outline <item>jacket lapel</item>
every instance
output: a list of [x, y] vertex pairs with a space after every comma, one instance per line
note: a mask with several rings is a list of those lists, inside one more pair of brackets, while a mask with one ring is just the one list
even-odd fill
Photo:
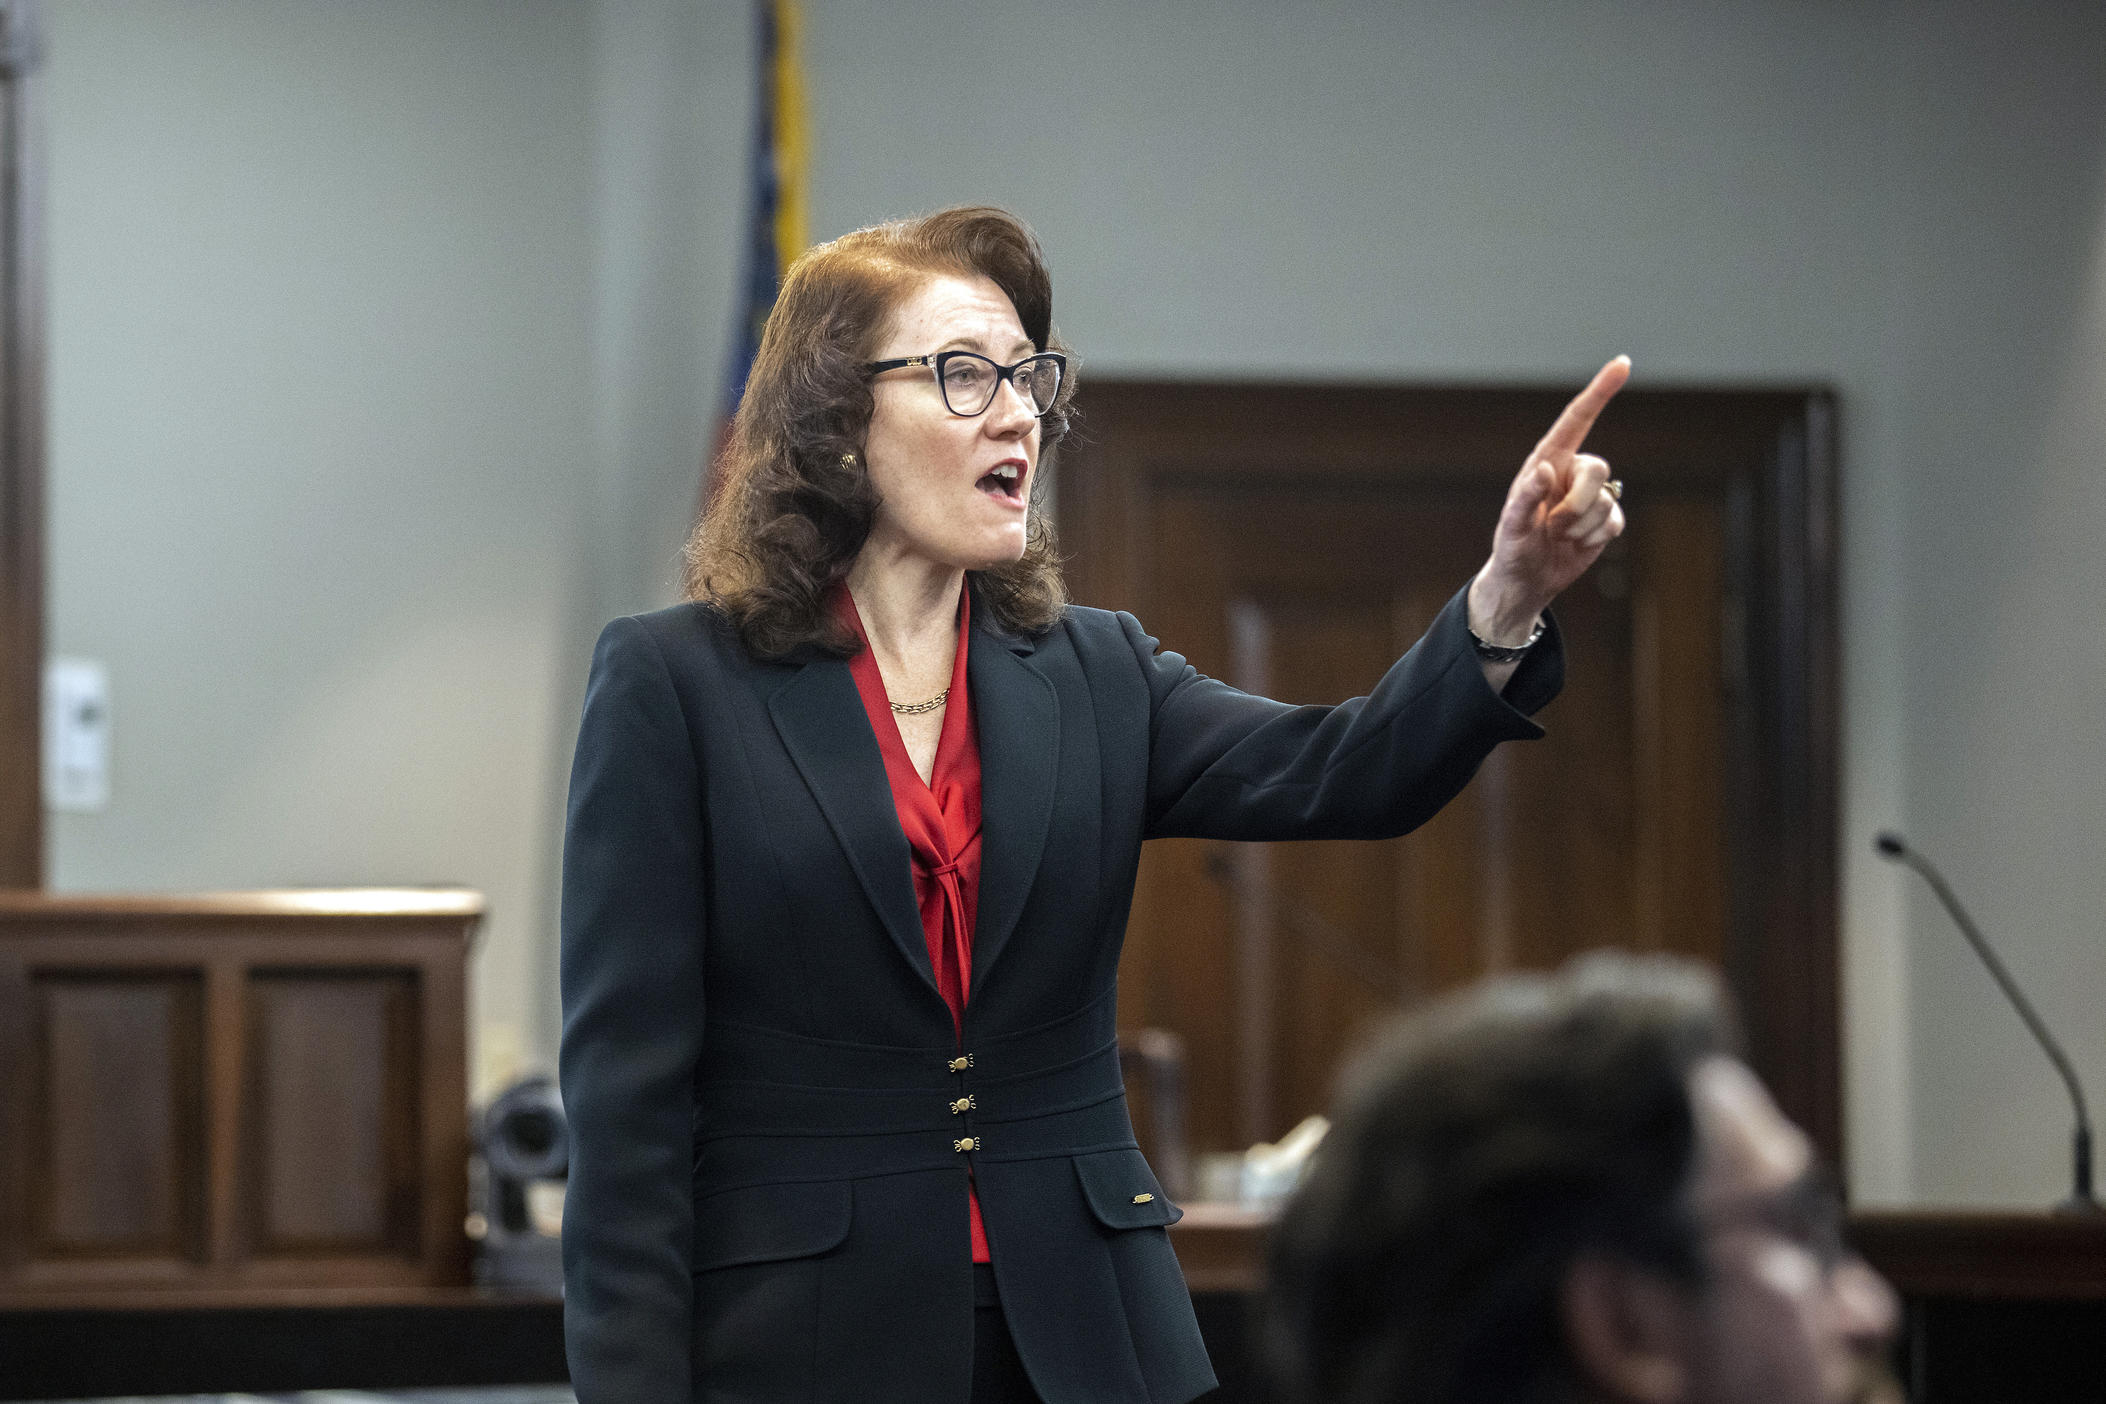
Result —
[[974, 624], [967, 666], [982, 769], [982, 859], [973, 953], [972, 987], [981, 987], [1014, 928], [1024, 906], [1046, 842], [1056, 786], [1059, 745], [1059, 713], [1053, 685], [1029, 659], [1033, 643]]
[[910, 851], [901, 828], [884, 765], [847, 662], [827, 657], [805, 665], [796, 677], [769, 699], [769, 712], [788, 752], [811, 790], [887, 932], [933, 993], [938, 995], [914, 894]]

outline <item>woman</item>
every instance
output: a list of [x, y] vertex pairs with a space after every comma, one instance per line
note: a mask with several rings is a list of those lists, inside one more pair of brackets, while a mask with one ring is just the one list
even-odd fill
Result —
[[1032, 235], [1008, 214], [970, 207], [863, 230], [805, 254], [787, 276], [739, 411], [719, 497], [690, 547], [690, 603], [610, 624], [596, 650], [572, 780], [565, 860], [562, 1079], [575, 1144], [565, 1231], [569, 1360], [581, 1404], [700, 1400], [1185, 1401], [1215, 1383], [1164, 1228], [1179, 1217], [1136, 1148], [1120, 1087], [1113, 1027], [1115, 971], [1142, 840], [1165, 834], [1235, 839], [1396, 836], [1435, 813], [1499, 740], [1540, 735], [1528, 718], [1559, 686], [1562, 655], [1542, 611], [1623, 526], [1615, 486], [1579, 441], [1629, 369], [1613, 361], [1560, 419], [1513, 485], [1488, 563], [1371, 695], [1331, 709], [1283, 706], [1201, 677], [1126, 616], [1067, 606], [1034, 492], [1074, 390], [1051, 329], [1050, 279]]

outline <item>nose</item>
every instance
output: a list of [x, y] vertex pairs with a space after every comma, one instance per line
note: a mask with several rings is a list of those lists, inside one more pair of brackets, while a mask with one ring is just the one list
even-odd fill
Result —
[[1025, 433], [1038, 422], [1038, 413], [1033, 403], [1017, 382], [1013, 375], [1002, 380], [996, 391], [995, 398], [986, 412], [986, 419], [991, 430], [1002, 438]]

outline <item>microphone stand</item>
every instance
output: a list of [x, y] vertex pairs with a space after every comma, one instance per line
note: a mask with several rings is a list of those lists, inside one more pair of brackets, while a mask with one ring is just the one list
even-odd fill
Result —
[[2076, 1216], [2100, 1215], [2106, 1211], [2092, 1193], [2092, 1135], [2085, 1098], [2074, 1068], [2012, 976], [1935, 867], [1908, 846], [1899, 835], [1890, 831], [1877, 835], [1874, 846], [1882, 856], [1910, 867], [1924, 878], [2047, 1055], [2066, 1086], [2074, 1107], [2075, 1125], [2073, 1136], [2073, 1193], [2054, 1207], [2057, 1214]]

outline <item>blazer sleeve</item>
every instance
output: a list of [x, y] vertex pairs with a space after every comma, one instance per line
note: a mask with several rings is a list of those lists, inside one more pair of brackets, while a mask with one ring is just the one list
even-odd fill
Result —
[[1146, 836], [1237, 840], [1395, 838], [1425, 822], [1463, 788], [1495, 745], [1509, 739], [1535, 739], [1544, 733], [1529, 717], [1561, 689], [1564, 670], [1562, 643], [1554, 619], [1500, 694], [1488, 686], [1466, 630], [1466, 589], [1450, 599], [1427, 632], [1387, 673], [1370, 694], [1335, 706], [1295, 706], [1252, 695], [1200, 674], [1177, 653], [1156, 653], [1157, 644], [1130, 615], [1119, 615], [1151, 690]]
[[702, 1039], [703, 848], [701, 790], [694, 752], [665, 658], [644, 624], [625, 618], [606, 626], [595, 650], [571, 778], [564, 847], [561, 934], [561, 1086], [573, 1141], [563, 1237], [566, 1346], [579, 1404], [687, 1404], [691, 1397], [692, 1090]]

